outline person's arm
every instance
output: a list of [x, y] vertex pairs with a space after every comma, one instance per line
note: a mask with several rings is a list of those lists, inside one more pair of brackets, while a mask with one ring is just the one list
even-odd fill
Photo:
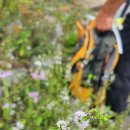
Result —
[[114, 17], [118, 9], [125, 1], [126, 0], [107, 0], [105, 4], [103, 6], [99, 12], [99, 13], [96, 18], [96, 28], [101, 31], [106, 31], [111, 29], [112, 27], [112, 22], [113, 24]]

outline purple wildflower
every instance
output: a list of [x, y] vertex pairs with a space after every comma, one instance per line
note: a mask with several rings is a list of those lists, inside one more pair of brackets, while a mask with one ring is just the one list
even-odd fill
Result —
[[13, 74], [13, 72], [11, 71], [5, 71], [1, 73], [0, 74], [0, 79], [11, 77]]
[[8, 107], [12, 108], [16, 108], [16, 104], [14, 103], [10, 104], [8, 103], [4, 103], [3, 106], [3, 108], [10, 108]]
[[31, 73], [32, 78], [35, 80], [39, 79], [38, 78], [38, 77], [37, 73], [33, 73], [35, 72]]
[[39, 76], [40, 80], [44, 80], [45, 79], [45, 75], [43, 71], [42, 72], [41, 71]]
[[3, 108], [9, 108], [10, 104], [9, 106], [9, 103], [4, 103], [3, 106]]
[[35, 80], [41, 79], [39, 80], [45, 80], [45, 75], [43, 71], [41, 71], [40, 74], [34, 73], [36, 72], [31, 73], [31, 77]]
[[33, 99], [34, 103], [37, 103], [39, 99], [39, 93], [37, 92], [31, 92], [30, 91], [29, 96]]

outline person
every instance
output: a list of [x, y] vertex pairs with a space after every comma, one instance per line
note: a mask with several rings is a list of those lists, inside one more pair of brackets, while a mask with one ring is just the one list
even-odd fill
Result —
[[[124, 52], [121, 56], [120, 54], [120, 58], [115, 70], [116, 77], [115, 81], [111, 84], [110, 88], [107, 92], [106, 105], [112, 106], [111, 107], [111, 109], [116, 112], [118, 113], [123, 112], [126, 108], [128, 104], [127, 100], [130, 93], [130, 37], [130, 13], [128, 13], [124, 23], [124, 28], [120, 32], [123, 43], [123, 48]], [[114, 18], [115, 15], [120, 6], [126, 1], [124, 0], [107, 0], [100, 10], [96, 18], [96, 29], [103, 32], [106, 31], [111, 30]]]

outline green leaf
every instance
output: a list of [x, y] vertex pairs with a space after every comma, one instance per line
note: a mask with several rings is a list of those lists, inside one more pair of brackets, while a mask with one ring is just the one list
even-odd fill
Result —
[[103, 116], [108, 119], [109, 119], [115, 116], [113, 115], [105, 115], [107, 116]]
[[25, 48], [21, 48], [19, 52], [20, 57], [21, 56], [24, 56], [25, 52]]
[[50, 130], [59, 130], [57, 128], [53, 127], [51, 128], [48, 129]]
[[36, 125], [39, 126], [41, 125], [43, 118], [41, 117], [37, 117], [36, 121]]
[[85, 116], [81, 119], [84, 121], [88, 120], [90, 118], [87, 116]]
[[65, 47], [67, 48], [74, 47], [77, 43], [77, 33], [75, 32], [72, 32], [68, 33], [68, 34], [65, 41]]

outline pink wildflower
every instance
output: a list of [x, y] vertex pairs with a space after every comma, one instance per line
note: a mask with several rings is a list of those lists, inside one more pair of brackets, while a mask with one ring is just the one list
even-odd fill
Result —
[[41, 71], [40, 74], [34, 73], [36, 72], [31, 73], [31, 77], [35, 80], [41, 79], [39, 80], [45, 80], [45, 75], [43, 71]]
[[39, 93], [37, 92], [31, 92], [30, 91], [29, 96], [33, 99], [34, 103], [37, 103], [39, 99]]
[[43, 71], [42, 72], [41, 71], [39, 76], [40, 80], [44, 80], [45, 79], [45, 75]]
[[31, 73], [32, 78], [35, 80], [39, 79], [38, 78], [38, 77], [37, 73]]
[[13, 72], [11, 71], [5, 71], [1, 73], [0, 74], [0, 79], [11, 77], [13, 74]]

